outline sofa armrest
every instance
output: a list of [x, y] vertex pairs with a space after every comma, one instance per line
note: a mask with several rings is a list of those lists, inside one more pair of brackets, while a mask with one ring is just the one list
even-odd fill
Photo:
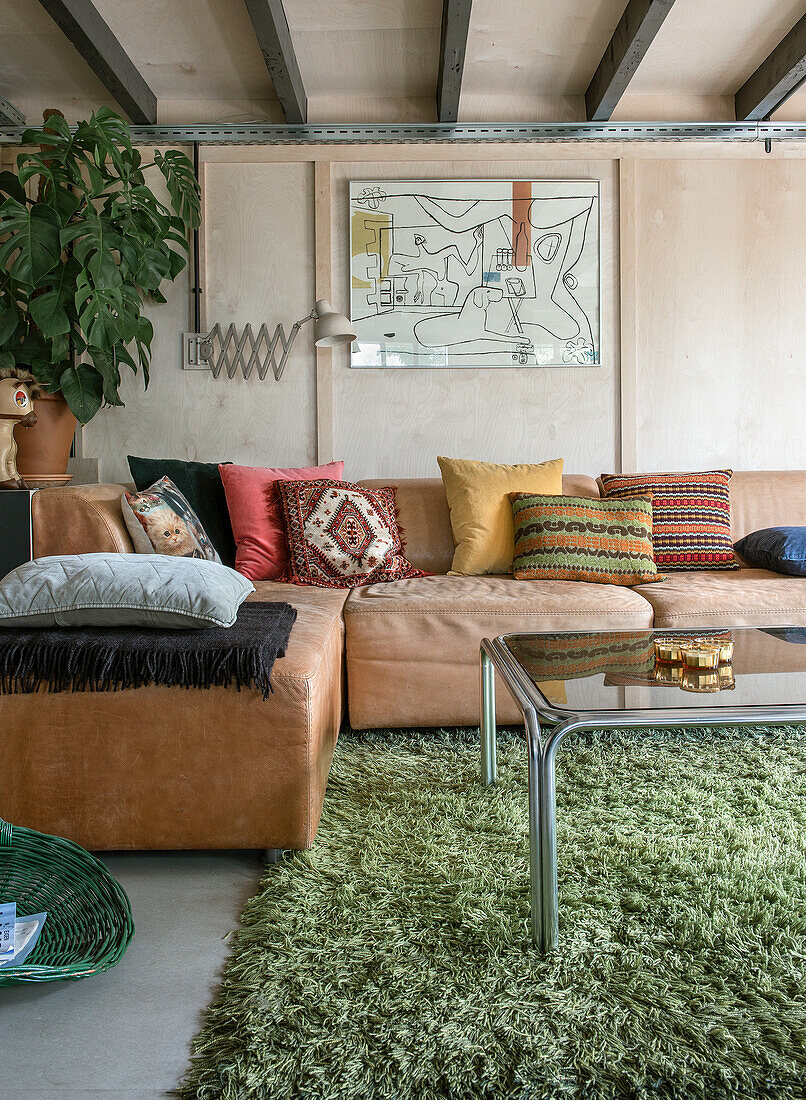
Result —
[[31, 509], [33, 538], [33, 554], [35, 558], [54, 555], [113, 552], [132, 553], [133, 546], [122, 516], [120, 500], [126, 486], [117, 484], [102, 484], [39, 490], [33, 496]]

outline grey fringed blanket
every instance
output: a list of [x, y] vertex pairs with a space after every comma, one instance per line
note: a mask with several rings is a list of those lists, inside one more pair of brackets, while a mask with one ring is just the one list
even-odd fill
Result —
[[217, 686], [255, 687], [263, 693], [264, 700], [272, 690], [270, 678], [275, 658], [283, 656], [297, 612], [287, 603], [243, 603], [234, 626], [183, 630], [148, 629], [139, 627], [117, 628], [30, 628], [0, 629], [0, 693], [32, 692], [43, 684], [51, 691], [111, 691], [155, 684], [197, 688]]

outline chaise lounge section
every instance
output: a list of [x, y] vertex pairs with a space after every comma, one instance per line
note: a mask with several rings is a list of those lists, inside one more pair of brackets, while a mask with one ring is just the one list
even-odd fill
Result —
[[[285, 656], [276, 662], [272, 675], [273, 693], [264, 702], [260, 690], [227, 688], [196, 690], [153, 685], [119, 692], [50, 693], [42, 688], [37, 699], [18, 694], [0, 696], [0, 717], [8, 759], [0, 790], [0, 816], [39, 830], [66, 836], [91, 849], [309, 848], [315, 836], [334, 748], [344, 711], [344, 591], [259, 582], [252, 600], [290, 601], [298, 613]], [[38, 492], [33, 500], [34, 555], [129, 551], [133, 550], [119, 507], [123, 486], [100, 485]]]

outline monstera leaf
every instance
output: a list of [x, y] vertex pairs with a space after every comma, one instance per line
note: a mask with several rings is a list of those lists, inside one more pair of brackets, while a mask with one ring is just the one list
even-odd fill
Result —
[[29, 314], [39, 329], [42, 336], [48, 339], [69, 333], [71, 328], [70, 306], [74, 292], [73, 288], [80, 268], [74, 261], [60, 266], [45, 279], [46, 285], [40, 288], [40, 293], [32, 297], [29, 304]]
[[19, 316], [16, 310], [9, 307], [0, 309], [0, 347], [6, 344], [14, 334], [17, 328], [19, 321]]
[[198, 186], [192, 164], [184, 154], [174, 150], [170, 150], [162, 154], [158, 150], [155, 154], [155, 161], [162, 171], [176, 212], [181, 219], [193, 228], [198, 227], [200, 220], [200, 210], [198, 200]]
[[87, 424], [100, 408], [103, 400], [103, 380], [93, 366], [83, 363], [76, 366], [68, 366], [60, 375], [59, 384], [66, 401], [81, 424]]
[[136, 294], [126, 287], [96, 287], [84, 271], [78, 275], [75, 301], [81, 327], [88, 344], [102, 348], [111, 348], [120, 343], [128, 343], [138, 335], [140, 301]]
[[23, 204], [26, 202], [26, 194], [24, 188], [17, 177], [11, 172], [3, 170], [0, 174], [0, 196], [10, 197]]
[[[199, 191], [192, 164], [184, 153], [174, 150], [155, 153], [149, 163], [133, 145], [129, 125], [109, 108], [102, 108], [72, 128], [58, 114], [50, 114], [42, 128], [26, 130], [14, 172], [0, 172], [0, 367], [17, 365], [30, 368], [47, 391], [60, 389], [79, 420], [85, 424], [103, 404], [119, 405], [120, 368], [123, 363], [148, 382], [153, 326], [142, 312], [145, 299], [163, 303], [162, 283], [176, 278], [187, 262], [189, 229], [199, 225]], [[170, 198], [166, 205], [149, 186], [149, 173], [161, 172]]]
[[0, 207], [0, 238], [6, 238], [0, 246], [0, 264], [7, 265], [8, 275], [14, 280], [33, 289], [41, 278], [57, 266], [61, 252], [60, 237], [61, 223], [58, 213], [42, 202], [27, 207], [13, 198], [9, 198]]

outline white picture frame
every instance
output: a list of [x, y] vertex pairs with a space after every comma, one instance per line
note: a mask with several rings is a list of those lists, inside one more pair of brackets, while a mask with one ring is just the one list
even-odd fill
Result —
[[351, 353], [351, 366], [397, 368], [560, 366], [598, 366], [601, 362], [600, 184], [598, 180], [362, 181], [349, 182], [351, 318], [357, 338]]

